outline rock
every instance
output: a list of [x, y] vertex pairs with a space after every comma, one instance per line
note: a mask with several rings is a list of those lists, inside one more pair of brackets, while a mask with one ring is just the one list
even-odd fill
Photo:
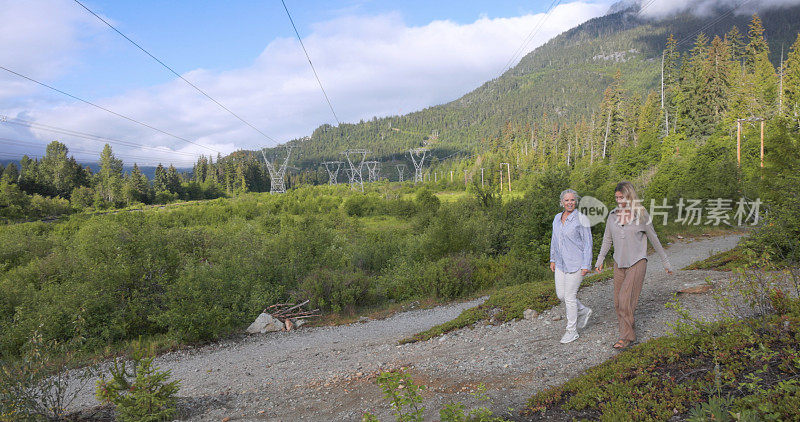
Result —
[[678, 238], [676, 239], [684, 239], [684, 237], [680, 235], [675, 236]]
[[285, 327], [286, 331], [290, 331], [294, 329], [295, 328], [295, 324], [293, 323], [291, 319], [286, 319], [285, 322]]
[[365, 316], [360, 316], [358, 322], [361, 323], [365, 323], [370, 321], [371, 320], [370, 318]]
[[295, 328], [298, 328], [305, 324], [307, 321], [304, 319], [292, 319], [292, 321], [294, 324]]
[[252, 334], [259, 333], [263, 333], [283, 330], [285, 327], [284, 323], [267, 313], [261, 313], [251, 325], [247, 328], [246, 332]]
[[555, 315], [552, 317], [552, 321], [558, 321], [562, 319], [562, 316], [560, 315]]
[[533, 320], [533, 319], [538, 317], [539, 313], [536, 311], [532, 309], [526, 309], [523, 313], [524, 319], [529, 320]]

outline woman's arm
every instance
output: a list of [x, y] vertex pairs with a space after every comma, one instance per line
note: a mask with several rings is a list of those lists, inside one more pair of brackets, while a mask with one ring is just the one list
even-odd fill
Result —
[[606, 225], [604, 233], [603, 242], [601, 246], [595, 266], [598, 269], [602, 269], [603, 263], [605, 259], [606, 255], [610, 249], [612, 244], [611, 225], [611, 216], [609, 216]]
[[665, 269], [672, 274], [673, 269], [665, 251], [660, 241], [657, 236], [652, 223], [650, 220], [649, 216], [645, 215], [646, 219], [645, 230], [646, 235], [652, 245], [661, 258]]
[[557, 215], [554, 219], [552, 226], [551, 240], [550, 245], [550, 258], [551, 270], [555, 270], [553, 266], [556, 260], [557, 251], [556, 230], [556, 220], [560, 217]]

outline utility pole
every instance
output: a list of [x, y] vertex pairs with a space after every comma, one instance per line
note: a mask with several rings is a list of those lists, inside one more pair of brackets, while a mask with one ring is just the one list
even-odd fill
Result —
[[763, 168], [764, 166], [764, 133], [765, 119], [761, 117], [751, 117], [749, 118], [737, 119], [737, 164], [741, 167], [741, 126], [742, 122], [760, 122], [760, 167]]
[[664, 70], [665, 54], [666, 50], [662, 50], [661, 74], [661, 108], [663, 111], [664, 107]]
[[607, 141], [610, 128], [611, 116], [611, 112], [609, 109], [608, 114], [607, 122], [603, 146], [602, 158], [605, 159], [606, 155]]
[[[779, 97], [779, 114], [783, 115], [782, 114], [782, 108], [783, 88], [783, 79], [784, 69], [783, 52], [784, 54], [783, 48], [783, 44], [782, 46], [781, 52], [780, 67], [780, 74]], [[762, 126], [763, 128], [763, 124], [762, 122]], [[763, 133], [762, 136], [763, 138]]]

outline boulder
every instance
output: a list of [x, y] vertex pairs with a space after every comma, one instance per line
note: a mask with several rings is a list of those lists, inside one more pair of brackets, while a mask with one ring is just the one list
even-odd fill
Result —
[[275, 331], [279, 331], [284, 330], [285, 326], [283, 322], [273, 317], [267, 313], [261, 313], [251, 325], [247, 328], [246, 332], [252, 334], [259, 333], [263, 333]]
[[533, 319], [538, 317], [539, 313], [535, 310], [531, 309], [526, 309], [523, 313], [524, 319], [529, 320], [533, 320]]

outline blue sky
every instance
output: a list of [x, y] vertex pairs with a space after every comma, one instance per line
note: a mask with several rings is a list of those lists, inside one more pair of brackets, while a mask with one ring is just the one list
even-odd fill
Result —
[[[189, 165], [199, 156], [270, 146], [310, 134], [319, 124], [336, 123], [315, 80], [280, 1], [136, 1], [80, 0], [169, 66], [264, 133], [270, 140], [221, 109], [134, 47], [72, 0], [0, 0], [0, 65], [157, 128], [176, 137], [140, 126], [46, 89], [0, 69], [0, 114], [9, 120], [0, 124], [0, 160], [26, 153], [38, 157], [51, 139], [63, 141], [80, 160], [94, 161], [105, 143], [30, 126], [30, 122], [125, 141], [129, 146], [111, 143], [115, 153], [127, 163], [152, 164], [159, 162]], [[560, 33], [608, 10], [609, 1], [562, 2], [545, 16], [553, 1], [413, 1], [355, 0], [307, 1], [285, 0], [341, 123], [376, 117], [403, 114], [455, 99], [498, 75], [533, 29], [542, 25], [533, 40], [524, 46], [525, 53]]]
[[[53, 138], [65, 143], [79, 160], [95, 161], [104, 142], [45, 130], [41, 124], [123, 141], [126, 145], [112, 143], [115, 153], [127, 163], [189, 165], [200, 156], [270, 146], [310, 134], [319, 124], [336, 124], [303, 54], [280, 0], [164, 1], [80, 0], [89, 8], [269, 137], [264, 137], [189, 87], [71, 0], [0, 0], [0, 65], [147, 124], [175, 136], [155, 131], [86, 105], [0, 70], [0, 114], [9, 120], [0, 124], [0, 160], [26, 154], [39, 157]], [[513, 53], [522, 46], [525, 54], [569, 28], [606, 13], [611, 0], [559, 1], [429, 1], [345, 0], [315, 1], [285, 0], [341, 123], [404, 113], [454, 100], [500, 74], [509, 60], [515, 63], [521, 56]], [[695, 7], [697, 0], [655, 0], [647, 13], [665, 13], [677, 7]], [[698, 3], [730, 2], [735, 0], [702, 0]], [[522, 43], [540, 25], [531, 42]], [[768, 0], [790, 4], [798, 0]]]

